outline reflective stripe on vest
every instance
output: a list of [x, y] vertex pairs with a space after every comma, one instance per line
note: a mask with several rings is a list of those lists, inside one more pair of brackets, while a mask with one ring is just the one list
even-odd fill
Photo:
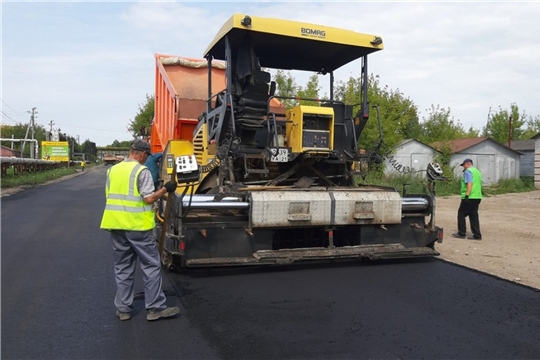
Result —
[[114, 229], [119, 230], [142, 231], [154, 229], [155, 224], [154, 215], [152, 209], [152, 205], [146, 204], [139, 192], [137, 185], [138, 176], [145, 167], [136, 162], [124, 161], [112, 167], [107, 173], [106, 192], [106, 205], [101, 224], [101, 228], [110, 230]]

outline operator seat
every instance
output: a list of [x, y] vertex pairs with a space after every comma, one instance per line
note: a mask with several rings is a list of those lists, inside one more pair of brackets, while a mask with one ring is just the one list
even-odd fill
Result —
[[270, 73], [262, 71], [259, 60], [252, 45], [250, 37], [246, 35], [243, 40], [241, 45], [238, 50], [234, 72], [234, 80], [235, 110], [234, 108], [235, 123], [240, 126], [262, 127], [263, 118], [268, 112], [268, 100], [270, 96]]
[[236, 123], [241, 126], [261, 127], [265, 116], [268, 112], [268, 101], [271, 94], [271, 88], [275, 90], [275, 86], [270, 86], [270, 73], [257, 69], [250, 75], [243, 79], [245, 81], [239, 81], [239, 94], [237, 98], [237, 106], [235, 110], [235, 115]]

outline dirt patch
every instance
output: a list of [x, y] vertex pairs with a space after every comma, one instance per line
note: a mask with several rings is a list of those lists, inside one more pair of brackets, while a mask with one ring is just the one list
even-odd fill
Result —
[[[460, 201], [460, 196], [455, 196], [437, 199], [436, 216], [436, 225], [444, 227], [444, 242], [435, 246], [441, 254], [442, 259], [497, 276], [509, 280], [539, 289], [540, 288], [540, 190], [531, 192], [499, 195], [484, 198], [480, 205], [479, 211], [481, 231], [483, 237], [482, 241], [452, 238], [451, 234], [457, 230], [457, 211]], [[468, 218], [467, 220], [468, 235], [471, 235]]]

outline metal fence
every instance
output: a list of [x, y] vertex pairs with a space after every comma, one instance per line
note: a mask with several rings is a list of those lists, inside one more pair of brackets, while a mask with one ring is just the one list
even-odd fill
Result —
[[46, 170], [58, 168], [62, 166], [67, 163], [57, 161], [53, 161], [32, 159], [25, 158], [7, 157], [0, 157], [1, 168], [1, 172], [2, 176], [6, 176], [9, 169], [13, 167], [14, 174], [17, 175], [25, 173], [31, 173]]

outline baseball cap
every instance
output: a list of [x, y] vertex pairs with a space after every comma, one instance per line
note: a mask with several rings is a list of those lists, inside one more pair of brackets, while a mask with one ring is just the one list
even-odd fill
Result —
[[468, 158], [467, 158], [459, 165], [462, 166], [466, 163], [471, 163], [471, 164], [473, 163], [472, 159]]
[[150, 156], [151, 154], [150, 145], [146, 142], [142, 140], [138, 139], [135, 139], [131, 144], [131, 149], [148, 153]]

